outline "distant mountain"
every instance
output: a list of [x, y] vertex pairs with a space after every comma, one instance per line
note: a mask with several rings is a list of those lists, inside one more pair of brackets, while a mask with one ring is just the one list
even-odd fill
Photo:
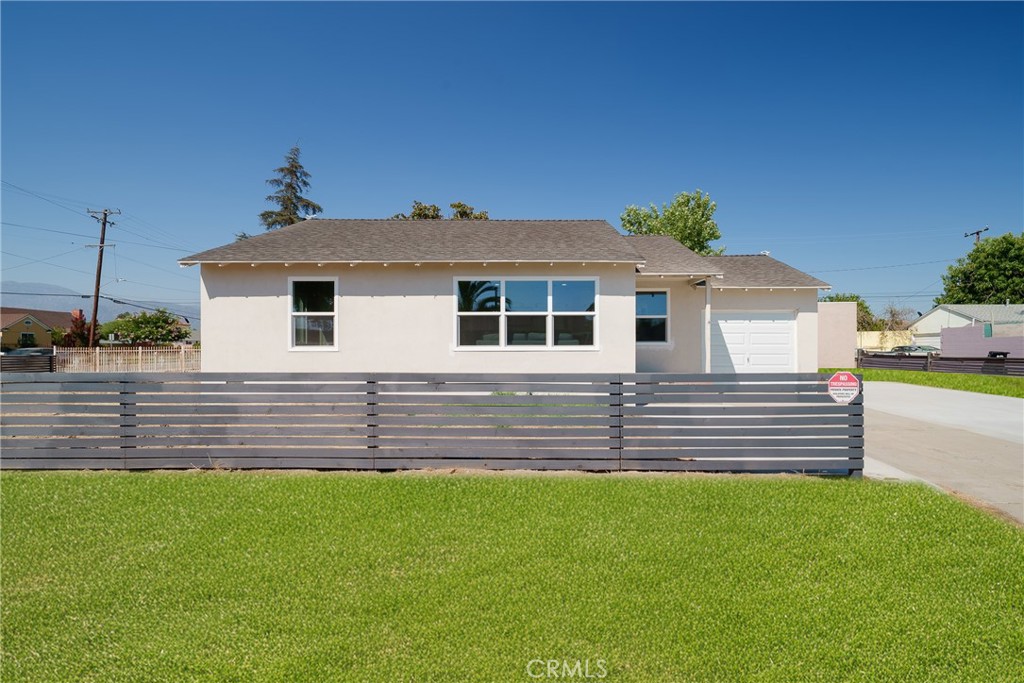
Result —
[[[91, 315], [92, 297], [58, 285], [44, 283], [22, 282], [5, 280], [0, 283], [0, 305], [7, 307], [15, 307], [59, 311], [70, 311], [74, 309], [84, 309], [87, 318]], [[137, 300], [133, 298], [132, 302], [151, 308], [162, 308], [187, 318], [195, 329], [199, 329], [199, 303], [172, 303], [144, 300]], [[102, 323], [113, 319], [123, 312], [135, 313], [145, 310], [136, 306], [121, 304], [101, 298], [99, 303], [97, 319]]]

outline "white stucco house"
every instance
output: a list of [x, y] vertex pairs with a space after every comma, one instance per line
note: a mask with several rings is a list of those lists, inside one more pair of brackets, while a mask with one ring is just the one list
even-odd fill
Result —
[[1020, 336], [1024, 330], [1024, 304], [1019, 303], [1013, 304], [941, 304], [925, 313], [910, 325], [909, 329], [913, 335], [914, 343], [930, 345], [942, 349], [942, 333], [944, 329], [966, 327], [980, 327], [984, 337], [1003, 336]]
[[624, 236], [602, 220], [489, 220], [485, 221], [313, 219], [180, 259], [181, 265], [201, 267], [202, 369], [208, 372], [501, 372], [505, 373], [672, 372], [813, 372], [817, 370], [817, 294], [829, 285], [765, 255], [701, 257], [665, 236]]

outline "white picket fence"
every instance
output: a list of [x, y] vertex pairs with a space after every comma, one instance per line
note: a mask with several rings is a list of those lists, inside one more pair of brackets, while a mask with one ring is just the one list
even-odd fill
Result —
[[201, 371], [201, 349], [185, 346], [173, 347], [141, 347], [125, 348], [113, 347], [79, 348], [55, 347], [55, 372], [183, 372], [192, 373]]

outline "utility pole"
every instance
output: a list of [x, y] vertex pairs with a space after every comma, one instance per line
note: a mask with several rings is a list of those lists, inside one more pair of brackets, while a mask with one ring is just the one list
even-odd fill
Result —
[[101, 229], [98, 247], [98, 255], [93, 298], [92, 313], [90, 321], [88, 340], [89, 347], [96, 345], [96, 327], [98, 311], [98, 303], [105, 243], [105, 235], [108, 224], [114, 226], [113, 222], [107, 221], [110, 215], [120, 215], [120, 210], [104, 209], [100, 211], [87, 210], [89, 214], [101, 223]]
[[984, 232], [988, 231], [990, 227], [986, 226], [985, 228], [972, 232], [967, 232], [963, 235], [966, 238], [973, 235], [975, 238], [975, 244], [980, 243], [980, 235]]

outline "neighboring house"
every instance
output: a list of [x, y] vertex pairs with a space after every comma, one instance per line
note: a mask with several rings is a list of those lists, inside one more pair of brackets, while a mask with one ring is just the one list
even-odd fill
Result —
[[668, 236], [621, 236], [608, 222], [597, 220], [496, 220], [480, 221], [340, 220], [312, 219], [184, 258], [181, 265], [200, 264], [204, 371], [558, 373], [607, 372], [812, 372], [817, 370], [817, 290], [829, 286], [766, 255], [700, 257]]
[[998, 305], [964, 304], [945, 304], [937, 306], [920, 317], [909, 328], [913, 335], [915, 344], [931, 345], [942, 349], [942, 329], [972, 326], [981, 326], [983, 337], [1006, 336], [1019, 336], [1024, 334], [1024, 303]]
[[51, 333], [54, 328], [70, 329], [75, 313], [81, 314], [81, 310], [68, 312], [6, 307], [0, 307], [0, 326], [2, 333], [0, 344], [4, 350], [27, 347], [53, 347]]

